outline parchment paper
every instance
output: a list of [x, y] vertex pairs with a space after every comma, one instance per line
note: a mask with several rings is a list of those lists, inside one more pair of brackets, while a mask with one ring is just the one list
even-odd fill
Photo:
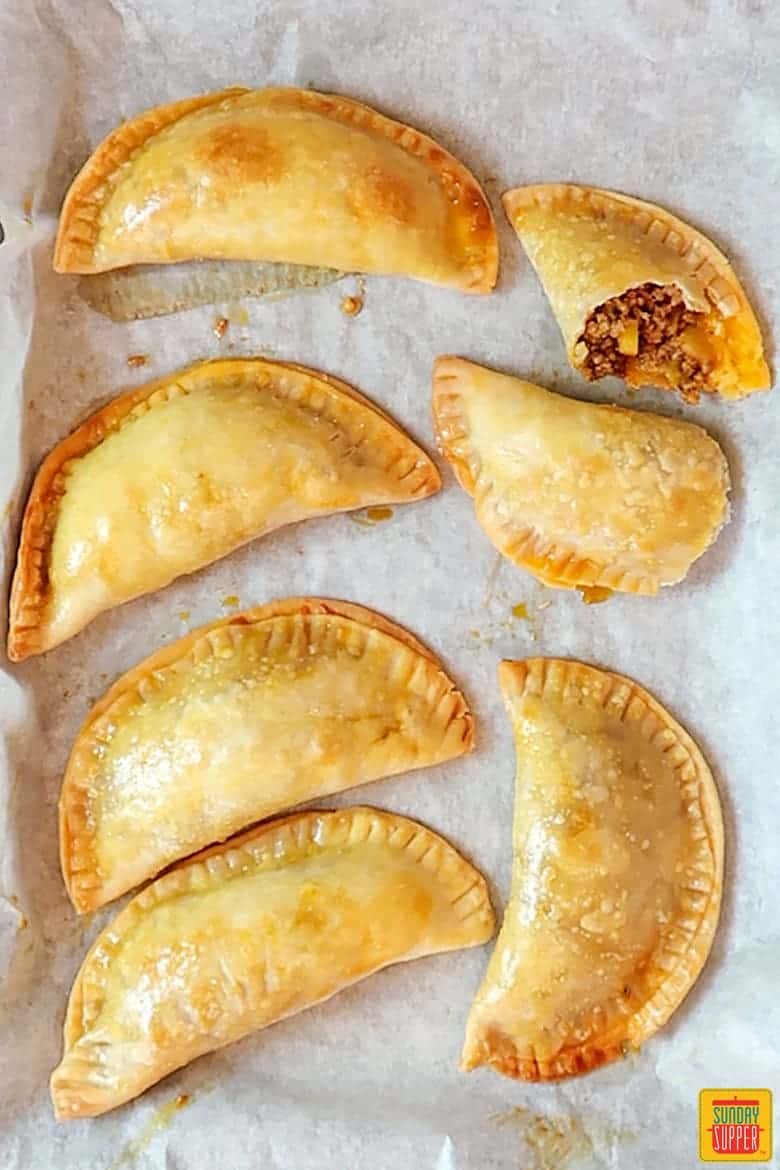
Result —
[[[702, 422], [724, 443], [734, 477], [733, 521], [684, 583], [653, 600], [619, 597], [587, 608], [576, 594], [548, 591], [495, 555], [448, 470], [443, 493], [371, 527], [342, 516], [285, 530], [150, 598], [105, 615], [64, 647], [0, 673], [0, 997], [0, 1165], [6, 1170], [135, 1167], [313, 1170], [340, 1168], [451, 1170], [695, 1166], [698, 1089], [716, 1086], [780, 1087], [780, 929], [777, 910], [780, 803], [776, 666], [780, 416], [777, 392], [734, 405], [709, 402], [692, 409], [661, 393], [643, 392], [631, 401]], [[501, 189], [527, 181], [573, 180], [626, 190], [667, 205], [711, 234], [735, 260], [770, 335], [779, 316], [780, 18], [772, 1], [578, 0], [534, 4], [429, 0], [378, 5], [352, 0], [211, 0], [2, 0], [0, 7], [0, 196], [6, 240], [0, 247], [0, 495], [3, 581], [8, 582], [25, 494], [43, 453], [110, 395], [200, 357], [260, 353], [310, 364], [342, 377], [373, 397], [431, 449], [429, 368], [436, 353], [455, 352], [582, 396], [623, 402], [630, 396], [618, 381], [587, 387], [569, 370], [552, 313], [497, 204]], [[390, 969], [315, 1009], [194, 1064], [125, 1108], [92, 1122], [53, 1123], [47, 1079], [58, 1059], [66, 992], [90, 941], [111, 912], [79, 921], [67, 902], [58, 867], [55, 811], [61, 775], [71, 741], [91, 702], [116, 675], [162, 644], [223, 613], [227, 596], [244, 606], [299, 592], [354, 599], [398, 619], [439, 651], [471, 699], [478, 719], [479, 749], [467, 760], [373, 785], [334, 802], [367, 801], [418, 817], [451, 838], [490, 876], [499, 910], [508, 891], [514, 759], [495, 677], [499, 658], [549, 654], [579, 657], [632, 675], [653, 691], [697, 737], [717, 774], [726, 815], [728, 876], [721, 928], [704, 976], [672, 1022], [635, 1057], [557, 1088], [516, 1085], [485, 1070], [466, 1076], [457, 1067], [465, 1016], [487, 960], [488, 947]], [[55, 218], [70, 179], [100, 138], [123, 118], [153, 104], [236, 83], [312, 85], [353, 95], [432, 133], [473, 167], [494, 202], [501, 235], [502, 275], [496, 295], [475, 299], [401, 280], [368, 279], [363, 314], [349, 320], [338, 307], [349, 283], [281, 302], [221, 308], [232, 323], [218, 342], [210, 308], [156, 321], [114, 326], [88, 310], [75, 296], [75, 281], [50, 271]], [[128, 355], [149, 354], [146, 368], [129, 368]], [[511, 614], [523, 602], [531, 620]]]

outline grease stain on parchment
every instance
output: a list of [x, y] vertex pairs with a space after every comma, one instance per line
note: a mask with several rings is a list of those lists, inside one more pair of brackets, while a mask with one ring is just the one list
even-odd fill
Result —
[[394, 514], [394, 510], [390, 507], [384, 506], [373, 506], [363, 510], [350, 513], [349, 518], [360, 527], [373, 527], [377, 524], [388, 520], [392, 518]]
[[[483, 646], [491, 647], [498, 639], [507, 634], [517, 634], [522, 631], [529, 636], [532, 641], [537, 641], [539, 633], [536, 622], [536, 613], [532, 609], [530, 603], [523, 601], [517, 601], [508, 606], [508, 615], [503, 618], [491, 620], [485, 623], [483, 628], [470, 628], [469, 636]], [[546, 607], [549, 603], [536, 607], [536, 612]], [[519, 627], [517, 623], [523, 623], [523, 627]]]
[[483, 607], [488, 608], [494, 597], [497, 585], [498, 577], [502, 568], [504, 563], [504, 557], [499, 552], [496, 556], [493, 564], [487, 576], [485, 593], [482, 603]]
[[523, 1164], [522, 1170], [577, 1170], [581, 1164], [596, 1156], [595, 1139], [600, 1147], [605, 1146], [613, 1150], [637, 1138], [637, 1131], [589, 1121], [587, 1130], [579, 1118], [573, 1115], [547, 1115], [539, 1114], [524, 1106], [516, 1106], [504, 1112], [492, 1115], [489, 1119], [498, 1126], [516, 1128], [532, 1160]]
[[230, 302], [227, 307], [225, 315], [226, 319], [230, 322], [234, 322], [237, 326], [244, 327], [248, 325], [250, 319], [247, 307], [242, 302]]
[[122, 1151], [119, 1156], [111, 1165], [109, 1170], [121, 1170], [121, 1168], [133, 1166], [140, 1154], [142, 1154], [156, 1135], [168, 1128], [176, 1114], [192, 1102], [192, 1096], [188, 1093], [181, 1093], [155, 1111], [137, 1138], [131, 1141]]

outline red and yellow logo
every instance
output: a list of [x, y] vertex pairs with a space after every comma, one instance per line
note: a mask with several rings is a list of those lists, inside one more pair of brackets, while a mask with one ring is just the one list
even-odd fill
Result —
[[701, 1089], [699, 1096], [699, 1158], [705, 1162], [768, 1162], [772, 1157], [772, 1095], [769, 1089], [730, 1089]]

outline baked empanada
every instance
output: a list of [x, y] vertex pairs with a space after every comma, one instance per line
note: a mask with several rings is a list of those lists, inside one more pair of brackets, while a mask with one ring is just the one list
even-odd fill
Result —
[[693, 424], [648, 413], [577, 401], [455, 357], [441, 357], [434, 365], [433, 409], [438, 442], [465, 490], [474, 497], [477, 517], [497, 549], [546, 585], [563, 588], [595, 587], [640, 594], [655, 594], [661, 586], [678, 582], [713, 541], [728, 517], [729, 469], [720, 447], [704, 430]]
[[54, 263], [59, 272], [94, 273], [129, 265], [207, 258], [287, 262], [361, 272], [405, 275], [472, 293], [488, 293], [496, 282], [498, 255], [496, 232], [490, 207], [474, 177], [462, 164], [425, 135], [348, 98], [291, 88], [250, 90], [238, 88], [192, 98], [145, 112], [114, 130], [87, 162], [70, 188], [61, 216]]
[[201, 363], [124, 394], [94, 415], [49, 453], [36, 477], [25, 512], [11, 600], [8, 645], [9, 658], [17, 661], [62, 643], [104, 610], [163, 587], [268, 531], [300, 520], [375, 504], [400, 503], [425, 498], [440, 488], [439, 472], [425, 453], [376, 406], [335, 378], [295, 365], [256, 359], [232, 359]]
[[517, 768], [512, 889], [498, 941], [469, 1017], [463, 1059], [466, 1070], [486, 1063], [505, 1075], [530, 1080], [549, 1080], [588, 1071], [640, 1045], [666, 1022], [693, 986], [708, 955], [718, 921], [723, 871], [723, 828], [717, 791], [707, 764], [693, 740], [649, 694], [631, 680], [572, 661], [533, 659], [500, 664], [500, 683], [515, 735]]
[[413, 820], [360, 806], [333, 812], [304, 812], [258, 828], [224, 846], [209, 851], [166, 874], [132, 900], [94, 942], [75, 981], [66, 1013], [63, 1059], [51, 1078], [52, 1099], [58, 1119], [97, 1115], [126, 1102], [174, 1070], [200, 1056], [331, 997], [343, 988], [392, 963], [484, 943], [493, 934], [494, 920], [485, 881], [445, 840]]
[[92, 910], [155, 875], [167, 865], [274, 813], [378, 778], [446, 761], [472, 750], [473, 721], [464, 698], [431, 652], [403, 629], [370, 610], [344, 602], [291, 597], [212, 623], [159, 651], [120, 678], [92, 710], [78, 736], [64, 778], [60, 802], [60, 839], [63, 874], [71, 898], [78, 911]]
[[616, 374], [635, 387], [648, 384], [677, 390], [694, 402], [703, 391], [734, 399], [771, 386], [759, 326], [745, 293], [726, 257], [701, 233], [657, 205], [609, 191], [573, 185], [550, 184], [516, 188], [503, 195], [504, 208], [542, 282], [562, 332], [571, 363], [589, 380]]

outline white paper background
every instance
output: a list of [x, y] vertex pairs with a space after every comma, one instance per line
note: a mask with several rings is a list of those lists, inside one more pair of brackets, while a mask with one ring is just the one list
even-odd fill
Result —
[[[622, 597], [588, 608], [575, 595], [547, 591], [495, 555], [448, 472], [443, 494], [368, 529], [343, 516], [280, 532], [154, 597], [105, 616], [63, 648], [0, 674], [0, 978], [0, 1167], [9, 1168], [210, 1167], [322, 1170], [332, 1167], [535, 1170], [545, 1167], [695, 1166], [697, 1095], [700, 1086], [780, 1086], [780, 928], [777, 911], [780, 804], [776, 661], [780, 425], [776, 395], [693, 409], [661, 394], [643, 393], [635, 401], [707, 424], [728, 451], [735, 488], [733, 522], [684, 584], [652, 601]], [[620, 383], [583, 386], [570, 370], [543, 294], [499, 210], [497, 193], [517, 183], [567, 179], [622, 189], [665, 204], [711, 233], [734, 259], [767, 328], [778, 318], [780, 147], [780, 17], [773, 1], [580, 0], [543, 3], [304, 0], [276, 4], [246, 0], [0, 0], [0, 198], [7, 239], [0, 249], [0, 491], [3, 579], [7, 584], [23, 501], [34, 469], [46, 450], [110, 395], [202, 356], [261, 353], [315, 365], [346, 379], [382, 403], [430, 449], [429, 372], [434, 354], [452, 351], [591, 398], [626, 400]], [[78, 921], [66, 900], [57, 863], [55, 804], [68, 747], [91, 701], [115, 676], [161, 644], [220, 614], [224, 597], [235, 593], [244, 606], [296, 592], [344, 597], [376, 607], [414, 630], [440, 652], [474, 703], [480, 746], [469, 760], [375, 785], [354, 795], [418, 817], [458, 842], [493, 881], [499, 909], [509, 884], [513, 752], [495, 681], [498, 658], [541, 653], [580, 657], [634, 676], [656, 693], [699, 739], [718, 777], [727, 819], [728, 875], [722, 924], [710, 963], [688, 1003], [639, 1056], [558, 1088], [516, 1085], [484, 1070], [467, 1076], [456, 1070], [464, 1020], [488, 950], [435, 958], [385, 972], [316, 1009], [195, 1064], [127, 1107], [93, 1122], [54, 1125], [47, 1093], [69, 984], [100, 921]], [[344, 285], [270, 305], [250, 303], [248, 325], [233, 323], [221, 344], [212, 336], [213, 309], [134, 325], [107, 324], [75, 300], [73, 282], [50, 271], [53, 222], [71, 176], [100, 138], [124, 117], [153, 104], [236, 83], [312, 83], [360, 98], [433, 134], [471, 165], [494, 201], [501, 235], [502, 275], [497, 295], [477, 300], [403, 281], [369, 279], [363, 315], [347, 320], [338, 308]], [[183, 1091], [193, 1100], [166, 1124], [159, 1110]], [[152, 355], [147, 369], [129, 370], [126, 358], [136, 351]], [[511, 606], [525, 602], [534, 621], [512, 620]], [[546, 1140], [538, 1114], [550, 1118], [555, 1140]]]

